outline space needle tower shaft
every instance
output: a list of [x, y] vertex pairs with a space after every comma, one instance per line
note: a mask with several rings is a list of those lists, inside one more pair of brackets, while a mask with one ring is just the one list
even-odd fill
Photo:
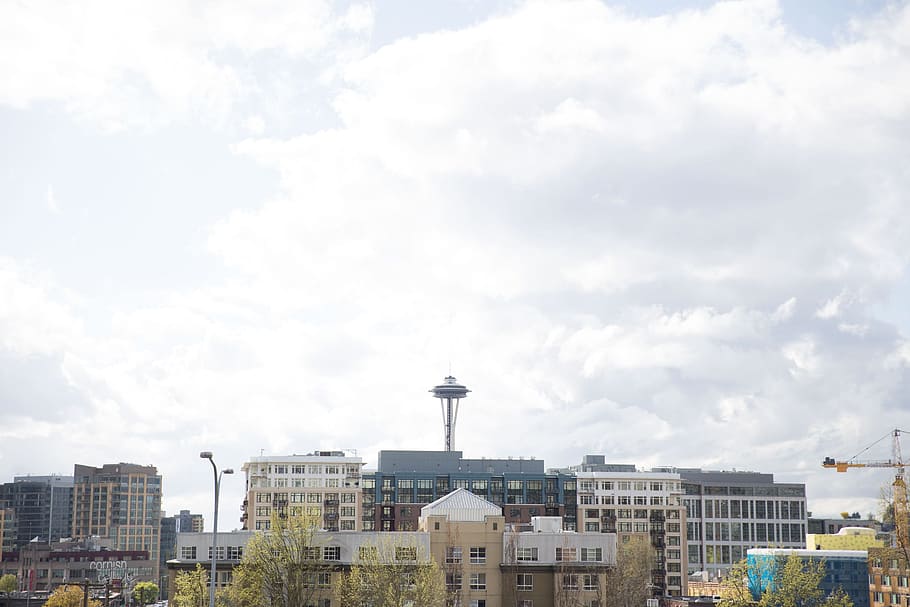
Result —
[[462, 398], [465, 398], [470, 391], [463, 385], [458, 383], [455, 377], [448, 376], [444, 379], [444, 383], [436, 386], [430, 390], [434, 397], [440, 400], [444, 426], [445, 438], [445, 451], [452, 451], [454, 443], [454, 431], [457, 419], [459, 405]]

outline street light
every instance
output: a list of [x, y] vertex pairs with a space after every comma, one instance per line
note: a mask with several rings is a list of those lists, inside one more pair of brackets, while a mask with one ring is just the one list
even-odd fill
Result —
[[214, 509], [212, 539], [212, 559], [210, 572], [209, 603], [209, 607], [215, 607], [215, 601], [216, 567], [217, 559], [217, 541], [218, 519], [219, 499], [221, 478], [223, 474], [234, 474], [233, 469], [229, 468], [224, 469], [219, 473], [218, 469], [214, 461], [212, 452], [208, 451], [204, 451], [200, 453], [200, 458], [208, 459], [213, 467], [214, 485]]

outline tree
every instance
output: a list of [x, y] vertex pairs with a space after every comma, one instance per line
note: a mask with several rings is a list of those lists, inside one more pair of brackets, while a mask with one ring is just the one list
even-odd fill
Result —
[[[75, 585], [65, 585], [57, 588], [48, 598], [43, 607], [83, 607], [84, 593], [83, 587]], [[100, 601], [89, 599], [88, 603], [89, 607], [101, 607]]]
[[423, 547], [406, 537], [399, 539], [381, 541], [375, 544], [365, 544], [361, 546], [358, 558], [348, 574], [344, 574], [338, 588], [341, 607], [360, 607], [366, 603], [374, 607], [441, 607], [445, 604], [446, 592], [443, 572]]
[[15, 575], [11, 574], [6, 574], [1, 576], [0, 577], [0, 593], [7, 593], [15, 591], [17, 588], [17, 579]]
[[208, 603], [208, 573], [202, 568], [201, 564], [197, 563], [195, 570], [178, 573], [175, 580], [175, 594], [171, 601], [175, 607], [205, 607]]
[[159, 588], [154, 582], [139, 582], [134, 587], [132, 591], [132, 595], [138, 602], [139, 605], [146, 605], [157, 600], [159, 593]]
[[761, 607], [854, 607], [851, 598], [839, 587], [827, 597], [820, 586], [826, 574], [825, 559], [804, 559], [794, 552], [786, 556], [779, 556], [746, 564], [745, 560], [733, 566], [727, 576], [722, 582], [720, 607], [743, 607], [754, 605]]
[[606, 575], [605, 603], [607, 607], [626, 607], [630, 605], [645, 605], [647, 599], [651, 597], [651, 571], [655, 562], [655, 553], [648, 537], [634, 535], [629, 537], [628, 541], [620, 544], [617, 551], [617, 566]]
[[334, 566], [331, 560], [324, 559], [323, 545], [327, 539], [319, 534], [319, 518], [311, 515], [285, 517], [273, 514], [271, 521], [271, 530], [254, 535], [246, 545], [241, 563], [234, 571], [234, 579], [231, 585], [221, 596], [225, 604], [238, 607], [257, 607], [265, 604], [271, 607], [297, 607], [311, 604], [326, 585], [327, 578]]

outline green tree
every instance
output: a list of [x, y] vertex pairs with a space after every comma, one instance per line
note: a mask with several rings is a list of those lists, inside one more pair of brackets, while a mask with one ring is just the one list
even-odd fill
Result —
[[159, 593], [159, 588], [154, 582], [137, 582], [132, 591], [132, 595], [139, 605], [146, 605], [154, 602], [157, 600]]
[[760, 560], [748, 565], [743, 561], [733, 566], [721, 585], [721, 599], [719, 607], [746, 607], [754, 604], [760, 607], [854, 607], [851, 598], [840, 588], [826, 596], [820, 585], [825, 576], [825, 559], [805, 559], [794, 553], [767, 560]]
[[244, 550], [244, 555], [240, 565], [235, 570], [231, 586], [219, 596], [224, 604], [239, 607], [257, 607], [265, 604], [271, 607], [296, 607], [312, 604], [324, 585], [324, 575], [330, 573], [334, 566], [333, 561], [324, 559], [323, 545], [329, 538], [319, 532], [320, 519], [311, 515], [287, 517], [272, 515], [270, 531], [258, 533], [251, 538]]
[[617, 564], [615, 568], [606, 574], [605, 607], [626, 607], [630, 605], [645, 605], [646, 601], [652, 594], [652, 581], [651, 574], [656, 554], [647, 536], [631, 536], [628, 542], [621, 543], [617, 550]]
[[15, 575], [11, 574], [6, 574], [1, 576], [0, 577], [0, 593], [7, 593], [15, 591], [17, 588], [17, 579]]
[[341, 607], [360, 607], [366, 603], [374, 607], [441, 607], [445, 604], [446, 592], [443, 571], [424, 549], [408, 538], [403, 538], [362, 545], [357, 559], [348, 573], [342, 576], [338, 589]]
[[208, 603], [208, 573], [202, 568], [201, 564], [197, 563], [195, 570], [178, 573], [175, 579], [175, 595], [169, 600], [175, 607], [205, 607]]
[[[65, 585], [57, 588], [48, 598], [43, 607], [83, 607], [84, 592], [82, 586], [72, 585]], [[89, 607], [101, 607], [100, 601], [89, 599], [88, 603]]]

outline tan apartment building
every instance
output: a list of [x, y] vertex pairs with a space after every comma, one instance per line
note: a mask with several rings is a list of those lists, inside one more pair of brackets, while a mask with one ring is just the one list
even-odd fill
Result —
[[160, 532], [162, 480], [155, 467], [124, 463], [113, 464], [105, 464], [100, 468], [76, 464], [74, 468], [73, 519], [73, 538], [77, 540], [87, 540], [95, 536], [109, 540], [111, 549], [122, 551], [145, 551], [154, 568], [152, 580], [157, 580], [160, 543]]
[[501, 507], [465, 489], [458, 489], [421, 508], [420, 530], [429, 533], [431, 554], [444, 570], [449, 605], [465, 607], [501, 607], [509, 604], [524, 607], [548, 607], [552, 605], [601, 605], [605, 589], [606, 571], [616, 563], [616, 534], [582, 534], [562, 529], [563, 523], [560, 517], [534, 517], [529, 525], [506, 525]]
[[873, 607], [905, 607], [910, 604], [910, 571], [904, 551], [897, 548], [885, 547], [869, 547], [868, 554], [869, 604]]
[[687, 593], [687, 571], [686, 512], [681, 498], [682, 492], [680, 475], [672, 472], [646, 472], [636, 470], [634, 466], [622, 464], [605, 464], [602, 456], [588, 455], [580, 466], [571, 468], [576, 473], [578, 492], [578, 530], [583, 533], [615, 533], [620, 544], [628, 542], [632, 536], [643, 536], [649, 540], [655, 552], [655, 563], [652, 572], [652, 583], [655, 596], [681, 596]]
[[265, 531], [270, 528], [272, 515], [285, 516], [318, 516], [325, 531], [358, 531], [362, 529], [362, 497], [361, 482], [364, 463], [360, 457], [346, 455], [343, 451], [318, 451], [305, 455], [267, 456], [253, 457], [241, 466], [246, 478], [246, 496], [243, 503], [241, 521], [245, 530]]

